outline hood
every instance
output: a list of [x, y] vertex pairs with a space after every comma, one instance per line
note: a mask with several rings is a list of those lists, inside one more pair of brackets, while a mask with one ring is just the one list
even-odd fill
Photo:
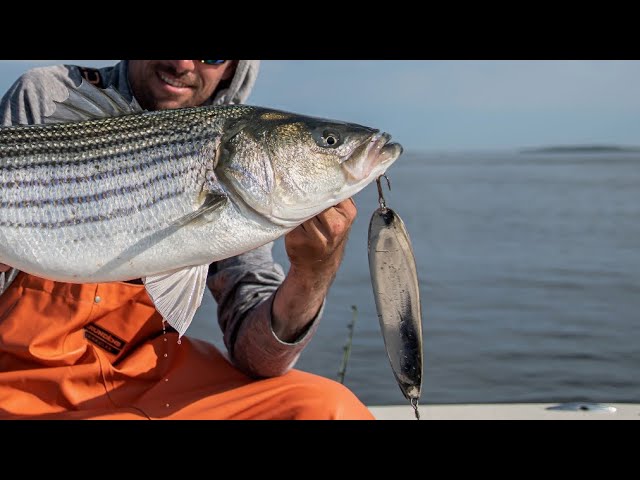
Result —
[[259, 70], [260, 60], [239, 60], [235, 73], [227, 87], [217, 91], [215, 95], [208, 104], [218, 105], [221, 104], [237, 104], [244, 103], [249, 96], [253, 88]]

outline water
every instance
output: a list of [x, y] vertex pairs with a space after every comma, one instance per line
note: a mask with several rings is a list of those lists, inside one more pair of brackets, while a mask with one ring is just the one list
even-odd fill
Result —
[[[495, 153], [456, 153], [404, 154], [388, 173], [393, 189], [385, 194], [387, 204], [403, 218], [413, 242], [421, 287], [425, 365], [421, 403], [550, 402], [579, 401], [640, 402], [640, 154], [622, 153], [545, 154]], [[373, 183], [356, 197], [359, 214], [349, 239], [345, 260], [329, 294], [325, 314], [315, 337], [295, 367], [337, 380], [352, 314], [351, 304], [359, 309], [344, 383], [369, 405], [386, 405], [406, 402], [391, 372], [381, 336], [369, 276], [367, 254], [367, 232], [370, 216], [377, 206], [377, 191]], [[215, 302], [207, 300], [195, 320], [190, 333], [222, 346], [215, 317]], [[273, 254], [287, 268], [283, 244], [278, 241]]]

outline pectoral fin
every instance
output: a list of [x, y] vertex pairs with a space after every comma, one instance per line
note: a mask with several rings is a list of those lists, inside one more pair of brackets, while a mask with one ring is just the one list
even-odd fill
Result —
[[180, 337], [185, 333], [201, 303], [206, 283], [209, 265], [200, 265], [151, 276], [142, 279], [148, 293], [158, 311], [169, 324], [178, 331]]
[[218, 193], [210, 192], [205, 195], [205, 199], [202, 205], [197, 210], [182, 217], [174, 223], [174, 227], [181, 227], [193, 222], [203, 221], [205, 215], [213, 212], [226, 204], [228, 197]]

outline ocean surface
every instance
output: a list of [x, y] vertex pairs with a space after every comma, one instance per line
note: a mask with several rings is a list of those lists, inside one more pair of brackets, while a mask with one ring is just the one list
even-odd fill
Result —
[[[421, 403], [549, 402], [640, 402], [640, 153], [522, 153], [520, 152], [406, 153], [388, 170], [392, 191], [385, 190], [386, 204], [401, 216], [412, 238], [420, 283], [424, 348], [424, 369]], [[370, 406], [406, 403], [390, 368], [376, 313], [368, 267], [367, 234], [369, 219], [378, 205], [376, 187], [373, 183], [355, 197], [359, 213], [349, 239], [345, 260], [328, 296], [326, 310], [317, 333], [295, 367], [337, 380], [355, 306], [357, 310], [352, 345], [343, 382]], [[208, 294], [189, 332], [224, 348], [215, 316], [216, 305]], [[281, 240], [274, 246], [274, 256], [287, 270], [288, 264]]]

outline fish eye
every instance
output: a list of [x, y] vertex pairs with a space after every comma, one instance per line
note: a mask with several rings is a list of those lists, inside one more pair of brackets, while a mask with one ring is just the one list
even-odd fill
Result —
[[336, 147], [339, 145], [340, 141], [340, 137], [338, 133], [334, 131], [325, 130], [327, 131], [324, 131], [322, 137], [324, 145], [328, 147]]

